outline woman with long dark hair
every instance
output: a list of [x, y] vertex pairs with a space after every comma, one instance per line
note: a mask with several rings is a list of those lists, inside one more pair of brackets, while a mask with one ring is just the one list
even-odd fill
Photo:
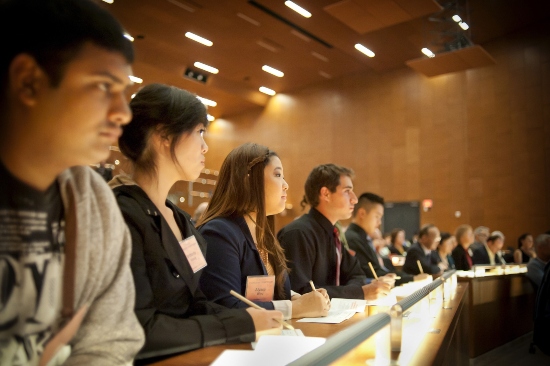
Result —
[[121, 152], [132, 162], [133, 177], [117, 176], [110, 183], [131, 234], [133, 244], [131, 262], [136, 290], [135, 312], [145, 332], [146, 342], [138, 358], [143, 358], [181, 352], [216, 344], [254, 341], [257, 332], [269, 330], [280, 332], [280, 325], [273, 318], [283, 318], [280, 312], [251, 309], [232, 310], [208, 301], [200, 290], [199, 282], [205, 262], [206, 242], [192, 224], [190, 216], [166, 199], [171, 188], [179, 180], [194, 181], [204, 168], [205, 156], [208, 148], [202, 137], [207, 123], [205, 106], [191, 93], [174, 87], [158, 84], [150, 84], [140, 90], [130, 103], [133, 116], [131, 123], [124, 127], [119, 143]]
[[[284, 211], [288, 186], [284, 179], [282, 163], [276, 153], [263, 146], [251, 143], [247, 143], [236, 148], [227, 156], [221, 167], [217, 185], [206, 211], [198, 223], [199, 230], [209, 244], [207, 255], [208, 265], [200, 282], [201, 288], [209, 299], [231, 308], [239, 308], [247, 305], [229, 294], [229, 290], [235, 290], [265, 308], [281, 310], [286, 318], [326, 316], [330, 305], [327, 293], [323, 288], [303, 295], [291, 295], [287, 264], [283, 250], [274, 235], [274, 215]], [[264, 284], [265, 290], [256, 291], [258, 281]]]

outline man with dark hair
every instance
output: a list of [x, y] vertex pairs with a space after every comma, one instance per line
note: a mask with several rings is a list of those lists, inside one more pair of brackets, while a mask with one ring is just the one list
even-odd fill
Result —
[[[376, 250], [373, 239], [377, 237], [382, 218], [384, 214], [384, 198], [373, 193], [363, 193], [359, 198], [352, 215], [352, 221], [345, 233], [346, 238], [350, 248], [356, 252], [356, 257], [359, 262], [364, 273], [370, 278], [375, 278], [369, 265], [370, 262], [375, 272], [376, 276], [380, 277], [384, 276], [393, 277], [395, 276], [390, 269], [385, 266], [382, 259]], [[396, 284], [402, 284], [413, 280], [413, 276], [405, 273], [398, 273], [401, 278]]]
[[312, 291], [308, 281], [312, 280], [316, 286], [325, 288], [330, 297], [365, 299], [370, 300], [375, 299], [388, 293], [393, 282], [389, 279], [385, 282], [381, 280], [365, 285], [366, 277], [357, 260], [344, 249], [339, 238], [339, 233], [335, 226], [337, 221], [348, 219], [353, 211], [357, 198], [354, 192], [352, 182], [353, 170], [332, 164], [326, 164], [315, 167], [306, 180], [305, 189], [307, 203], [311, 205], [309, 213], [302, 216], [279, 231], [278, 239], [284, 249], [289, 262], [291, 286], [292, 290], [301, 293]]
[[440, 234], [439, 230], [434, 224], [426, 224], [421, 229], [419, 233], [419, 238], [417, 243], [412, 245], [408, 251], [403, 268], [404, 272], [414, 275], [420, 274], [420, 269], [417, 262], [420, 261], [423, 272], [429, 274], [439, 276], [447, 267], [444, 262], [435, 263], [432, 258], [431, 251], [436, 249]]
[[496, 235], [494, 231], [493, 234], [487, 238], [487, 240], [483, 247], [475, 249], [472, 256], [472, 261], [474, 265], [493, 265], [506, 264], [506, 262], [501, 256], [500, 252], [504, 244], [504, 238], [501, 234], [497, 234]]
[[110, 145], [116, 142], [123, 125], [129, 122], [131, 115], [125, 96], [133, 58], [132, 44], [123, 36], [123, 27], [108, 13], [89, 0], [0, 0], [0, 37], [2, 46], [0, 84], [0, 280], [2, 287], [0, 314], [0, 365], [66, 364], [129, 365], [143, 344], [143, 332], [133, 311], [134, 285], [129, 265], [131, 244], [129, 234], [111, 191], [102, 178], [88, 167], [78, 166], [96, 163], [108, 157]]

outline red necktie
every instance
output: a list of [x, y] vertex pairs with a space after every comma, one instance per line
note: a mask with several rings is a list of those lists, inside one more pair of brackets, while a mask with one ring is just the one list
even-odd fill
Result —
[[335, 226], [333, 231], [334, 235], [336, 250], [337, 257], [336, 268], [336, 286], [340, 286], [340, 266], [342, 254], [342, 246], [341, 242], [339, 238], [339, 232], [338, 230]]

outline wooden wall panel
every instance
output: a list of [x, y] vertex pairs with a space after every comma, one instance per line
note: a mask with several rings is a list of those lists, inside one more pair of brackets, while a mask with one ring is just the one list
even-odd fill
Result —
[[[434, 208], [421, 216], [422, 223], [433, 222], [445, 231], [454, 231], [459, 224], [486, 225], [507, 235], [507, 244], [515, 245], [517, 236], [526, 231], [537, 234], [550, 228], [550, 26], [540, 24], [529, 29], [483, 45], [498, 63], [494, 66], [430, 78], [425, 77], [405, 68], [374, 76], [369, 73], [361, 73], [316, 84], [293, 93], [275, 95], [265, 108], [215, 121], [210, 128], [207, 137], [210, 148], [207, 158], [207, 167], [218, 169], [227, 153], [234, 147], [249, 140], [265, 144], [280, 154], [290, 188], [289, 201], [295, 208], [277, 220], [279, 227], [301, 214], [299, 203], [303, 194], [303, 184], [311, 168], [318, 164], [332, 162], [352, 167], [356, 171], [355, 192], [371, 191], [381, 194], [388, 201], [434, 199]], [[461, 211], [461, 218], [454, 217], [454, 211]]]

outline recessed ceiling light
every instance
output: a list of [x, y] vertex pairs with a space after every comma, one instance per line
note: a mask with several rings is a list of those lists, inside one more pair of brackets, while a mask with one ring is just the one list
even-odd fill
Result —
[[214, 101], [198, 96], [196, 97], [204, 104], [208, 106], [214, 107], [217, 106], [217, 103]]
[[285, 1], [285, 5], [296, 12], [303, 16], [307, 18], [310, 18], [312, 14], [310, 12], [291, 1]]
[[453, 21], [457, 22], [457, 23], [462, 21], [461, 17], [459, 15], [456, 15], [452, 16]]
[[209, 114], [207, 114], [207, 120], [211, 122], [215, 120], [215, 117]]
[[191, 39], [197, 42], [210, 47], [211, 46], [213, 45], [213, 42], [209, 40], [190, 32], [187, 32], [185, 35], [186, 37]]
[[431, 58], [435, 57], [435, 55], [432, 51], [427, 48], [422, 48], [421, 51], [423, 54]]
[[200, 62], [195, 62], [194, 65], [196, 67], [214, 74], [218, 74], [219, 70], [218, 69]]
[[114, 0], [102, 0], [105, 2], [109, 4], [113, 4]]
[[468, 30], [469, 29], [469, 25], [467, 23], [463, 22], [459, 22], [459, 26], [464, 30]]
[[272, 96], [276, 94], [277, 93], [273, 90], [263, 86], [259, 88], [259, 91], [268, 95]]
[[142, 79], [133, 75], [130, 75], [129, 78], [132, 82], [140, 84], [144, 81]]
[[356, 44], [355, 47], [357, 50], [363, 53], [369, 57], [371, 57], [371, 58], [375, 56], [375, 53], [369, 49], [364, 46], [360, 44]]
[[278, 77], [283, 77], [284, 75], [284, 73], [267, 65], [263, 65], [262, 68], [262, 70]]

